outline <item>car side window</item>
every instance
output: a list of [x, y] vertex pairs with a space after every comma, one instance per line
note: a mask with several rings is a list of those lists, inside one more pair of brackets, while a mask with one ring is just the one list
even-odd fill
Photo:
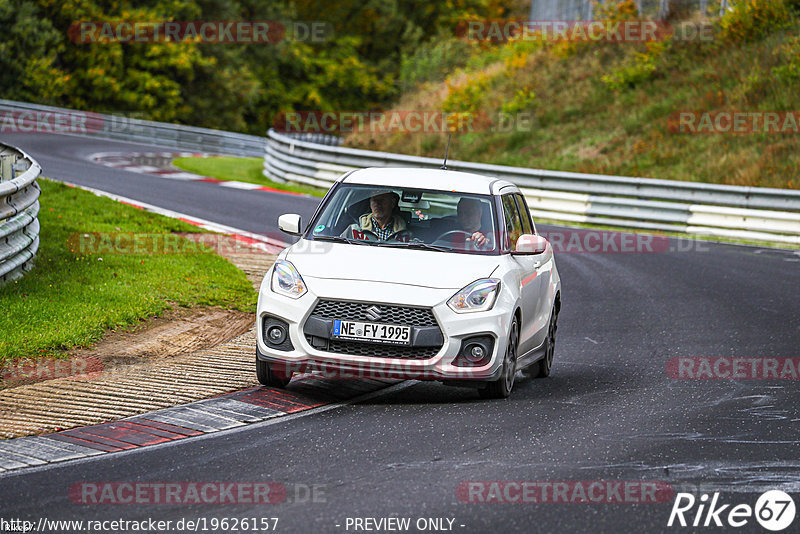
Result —
[[515, 197], [521, 218], [522, 224], [523, 229], [525, 234], [536, 234], [531, 218], [530, 213], [524, 198], [523, 195], [517, 193], [513, 195]]
[[506, 226], [506, 230], [504, 238], [504, 248], [508, 251], [515, 251], [517, 239], [523, 232], [523, 224], [515, 201], [512, 194], [502, 196], [503, 209]]

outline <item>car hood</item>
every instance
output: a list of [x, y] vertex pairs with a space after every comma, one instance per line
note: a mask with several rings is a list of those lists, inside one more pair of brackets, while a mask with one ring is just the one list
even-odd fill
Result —
[[293, 264], [303, 278], [313, 278], [381, 282], [444, 289], [457, 290], [478, 279], [489, 277], [498, 265], [498, 256], [441, 252], [361, 245], [344, 244], [304, 240], [300, 240], [286, 251], [285, 259]]

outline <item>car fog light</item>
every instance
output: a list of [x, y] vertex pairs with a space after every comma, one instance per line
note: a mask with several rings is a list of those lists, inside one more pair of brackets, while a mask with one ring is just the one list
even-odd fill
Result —
[[461, 348], [457, 356], [453, 361], [453, 365], [464, 367], [481, 367], [489, 364], [494, 346], [494, 337], [486, 335], [479, 335], [470, 337], [463, 340]]
[[268, 331], [268, 335], [269, 341], [277, 345], [281, 344], [285, 339], [286, 335], [286, 331], [282, 327], [278, 326], [271, 326]]
[[262, 330], [263, 341], [269, 348], [284, 351], [291, 351], [295, 350], [289, 336], [289, 324], [282, 319], [276, 317], [264, 316]]
[[484, 348], [479, 345], [475, 345], [470, 349], [468, 358], [472, 361], [479, 361], [485, 356], [485, 352]]

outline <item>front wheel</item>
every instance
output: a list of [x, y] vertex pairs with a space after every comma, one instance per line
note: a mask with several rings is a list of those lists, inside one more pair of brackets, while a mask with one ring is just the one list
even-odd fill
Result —
[[258, 380], [262, 385], [278, 388], [285, 388], [292, 377], [274, 371], [268, 362], [263, 361], [256, 357], [256, 372]]
[[547, 336], [545, 340], [545, 353], [544, 357], [526, 369], [525, 374], [531, 378], [545, 378], [550, 375], [553, 363], [557, 329], [557, 322], [558, 316], [555, 306], [551, 313], [551, 318], [549, 323]]
[[514, 318], [509, 333], [509, 338], [503, 363], [501, 375], [499, 379], [489, 383], [483, 388], [479, 390], [480, 396], [485, 399], [496, 399], [509, 397], [512, 389], [517, 368], [518, 328], [517, 318]]

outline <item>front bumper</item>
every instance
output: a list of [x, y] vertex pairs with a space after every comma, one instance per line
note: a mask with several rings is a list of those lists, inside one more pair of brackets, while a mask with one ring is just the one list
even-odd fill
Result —
[[[259, 296], [257, 316], [257, 357], [289, 372], [319, 371], [325, 376], [344, 379], [376, 377], [467, 382], [496, 380], [500, 376], [510, 319], [514, 309], [504, 300], [502, 291], [493, 309], [486, 312], [459, 314], [452, 311], [445, 303], [456, 290], [437, 290], [392, 284], [342, 281], [325, 281], [324, 295], [316, 295], [311, 289], [322, 285], [308, 279], [309, 291], [298, 299], [292, 299], [273, 293], [267, 284], [263, 284]], [[433, 356], [424, 359], [388, 358], [331, 352], [314, 348], [306, 337], [309, 318], [320, 298], [374, 304], [420, 307], [430, 308], [441, 331], [443, 343]], [[479, 367], [465, 367], [454, 364], [464, 339], [486, 334], [494, 339], [494, 345], [487, 364]], [[277, 318], [288, 323], [288, 334], [293, 350], [278, 350], [270, 347], [264, 342], [263, 321], [265, 317]], [[353, 298], [360, 295], [370, 295], [370, 300]], [[313, 319], [310, 323], [313, 327], [319, 327], [319, 322]]]

